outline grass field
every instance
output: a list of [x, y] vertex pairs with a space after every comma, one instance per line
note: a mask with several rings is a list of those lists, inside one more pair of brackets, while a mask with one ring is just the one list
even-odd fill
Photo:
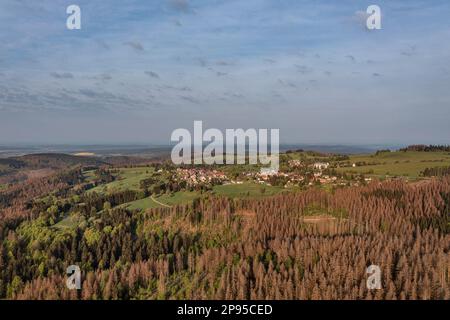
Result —
[[298, 152], [284, 153], [280, 154], [280, 157], [289, 160], [311, 160], [324, 161], [328, 159], [329, 157], [325, 154], [319, 153], [321, 152], [307, 151], [301, 151], [303, 152]]
[[[176, 205], [190, 202], [197, 198], [201, 196], [199, 192], [195, 192], [181, 191], [170, 195], [166, 194], [154, 198], [159, 202], [164, 204], [168, 206], [172, 206]], [[151, 197], [148, 197], [143, 199], [138, 200], [122, 205], [122, 207], [132, 210], [146, 210], [144, 209], [163, 207], [163, 206], [154, 201]]]
[[140, 191], [140, 181], [147, 178], [151, 177], [154, 171], [154, 169], [150, 167], [140, 167], [138, 168], [121, 168], [119, 172], [116, 177], [116, 180], [110, 183], [103, 185], [101, 185], [89, 190], [88, 192], [107, 193], [118, 191], [132, 190], [136, 191]]
[[85, 171], [84, 170], [83, 175], [87, 182], [91, 182], [95, 180], [96, 176], [95, 174], [95, 170], [87, 170], [89, 171]]
[[53, 228], [55, 228], [59, 230], [64, 230], [75, 229], [80, 223], [80, 222], [84, 220], [78, 215], [77, 214], [73, 215], [70, 215], [54, 225]]
[[[214, 186], [212, 193], [217, 196], [224, 196], [233, 198], [242, 197], [258, 197], [275, 195], [285, 190], [283, 187], [263, 186], [253, 183], [243, 183], [245, 184], [222, 185]], [[197, 198], [202, 197], [202, 193], [198, 192], [181, 191], [173, 194], [164, 194], [155, 198], [156, 201], [149, 197], [124, 204], [120, 206], [131, 210], [143, 210], [153, 208], [163, 207], [159, 202], [168, 206], [174, 206], [179, 204], [188, 203]]]
[[254, 197], [269, 196], [277, 194], [285, 190], [285, 189], [281, 187], [269, 186], [264, 186], [259, 184], [253, 183], [245, 183], [241, 184], [218, 185], [213, 187], [213, 194], [217, 195], [229, 197]]
[[403, 176], [412, 178], [416, 178], [420, 177], [420, 173], [426, 168], [450, 166], [450, 153], [446, 152], [401, 152], [382, 153], [378, 155], [356, 155], [350, 156], [350, 163], [365, 162], [370, 165], [362, 165], [354, 168], [352, 167], [338, 168], [338, 172], [356, 173], [360, 173], [368, 175], [381, 176]]

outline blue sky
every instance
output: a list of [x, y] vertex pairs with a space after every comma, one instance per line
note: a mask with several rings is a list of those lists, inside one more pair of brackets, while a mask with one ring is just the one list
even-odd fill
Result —
[[[382, 1], [376, 0], [311, 1], [295, 0], [176, 0], [126, 1], [44, 0], [1, 0], [0, 8], [0, 143], [168, 143], [173, 130], [180, 127], [191, 128], [194, 120], [204, 120], [204, 127], [231, 128], [279, 128], [282, 143], [340, 143], [363, 144], [416, 143], [450, 143], [450, 2], [437, 0]], [[382, 30], [368, 31], [365, 27], [365, 9], [372, 4], [380, 5], [382, 12]], [[81, 7], [82, 30], [66, 30], [66, 6], [76, 4]]]

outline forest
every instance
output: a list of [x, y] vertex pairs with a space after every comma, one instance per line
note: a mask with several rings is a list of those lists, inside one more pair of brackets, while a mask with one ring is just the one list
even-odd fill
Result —
[[[313, 299], [450, 299], [450, 177], [446, 175], [415, 183], [407, 183], [403, 180], [377, 181], [357, 187], [342, 188], [330, 191], [317, 188], [257, 198], [230, 198], [211, 194], [177, 206], [142, 210], [129, 210], [119, 205], [138, 198], [137, 192], [130, 190], [106, 194], [88, 193], [80, 186], [86, 179], [81, 168], [77, 167], [46, 176], [27, 180], [0, 192], [0, 299]], [[79, 266], [82, 276], [82, 290], [68, 290], [66, 268], [71, 265]], [[366, 267], [377, 264], [381, 270], [381, 290], [368, 289]], [[99, 179], [110, 182], [113, 178], [103, 170], [98, 170]]]
[[450, 146], [448, 145], [411, 145], [404, 148], [402, 148], [399, 150], [405, 152], [410, 151], [429, 152], [434, 152], [439, 151], [450, 152]]

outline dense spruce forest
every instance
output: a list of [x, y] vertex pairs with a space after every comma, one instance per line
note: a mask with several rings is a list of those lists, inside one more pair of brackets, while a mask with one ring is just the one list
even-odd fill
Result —
[[[331, 192], [316, 189], [255, 199], [233, 199], [211, 196], [200, 198], [188, 204], [140, 211], [114, 207], [137, 197], [133, 190], [109, 195], [87, 194], [79, 185], [84, 179], [81, 169], [75, 168], [49, 176], [27, 180], [0, 193], [0, 299], [450, 299], [450, 177], [446, 176], [408, 184], [403, 181], [373, 182], [365, 186], [338, 189]], [[82, 290], [69, 290], [66, 286], [66, 267], [78, 264], [82, 273]], [[380, 290], [367, 290], [367, 265], [380, 265], [382, 286]], [[75, 222], [63, 227], [60, 222], [72, 216]], [[110, 179], [107, 174], [102, 174], [103, 179]]]
[[434, 168], [426, 168], [422, 173], [423, 176], [426, 177], [441, 176], [450, 175], [450, 167], [438, 167]]

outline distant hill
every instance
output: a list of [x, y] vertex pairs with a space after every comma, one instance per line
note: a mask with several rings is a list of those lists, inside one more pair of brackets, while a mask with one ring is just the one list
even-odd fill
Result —
[[105, 157], [101, 158], [104, 163], [117, 166], [120, 165], [135, 165], [157, 161], [160, 159], [158, 158], [154, 159], [150, 159], [142, 157], [130, 156], [107, 156], [109, 157]]
[[6, 165], [14, 169], [20, 169], [24, 168], [29, 169], [41, 169], [45, 168], [54, 169], [58, 169], [76, 165], [98, 165], [107, 164], [100, 159], [93, 157], [76, 156], [72, 155], [56, 153], [43, 153], [41, 154], [31, 154], [23, 156], [17, 157], [13, 157], [4, 159], [0, 159], [0, 165]]
[[371, 153], [375, 151], [380, 147], [376, 146], [362, 146], [340, 145], [324, 145], [302, 144], [286, 144], [280, 146], [280, 151], [283, 152], [290, 150], [296, 150], [315, 151], [330, 154], [360, 154]]
[[130, 156], [110, 156], [106, 157], [84, 156], [71, 155], [62, 153], [36, 153], [27, 155], [5, 158], [0, 158], [0, 185], [15, 182], [22, 181], [28, 178], [47, 175], [55, 171], [75, 166], [91, 166], [96, 167], [104, 165], [134, 165], [156, 161], [146, 158]]
[[108, 164], [100, 158], [79, 156], [57, 153], [43, 153], [39, 154], [32, 154], [21, 156], [0, 159], [0, 184], [4, 184], [22, 181], [29, 178], [45, 176], [57, 170], [75, 166], [98, 166]]

